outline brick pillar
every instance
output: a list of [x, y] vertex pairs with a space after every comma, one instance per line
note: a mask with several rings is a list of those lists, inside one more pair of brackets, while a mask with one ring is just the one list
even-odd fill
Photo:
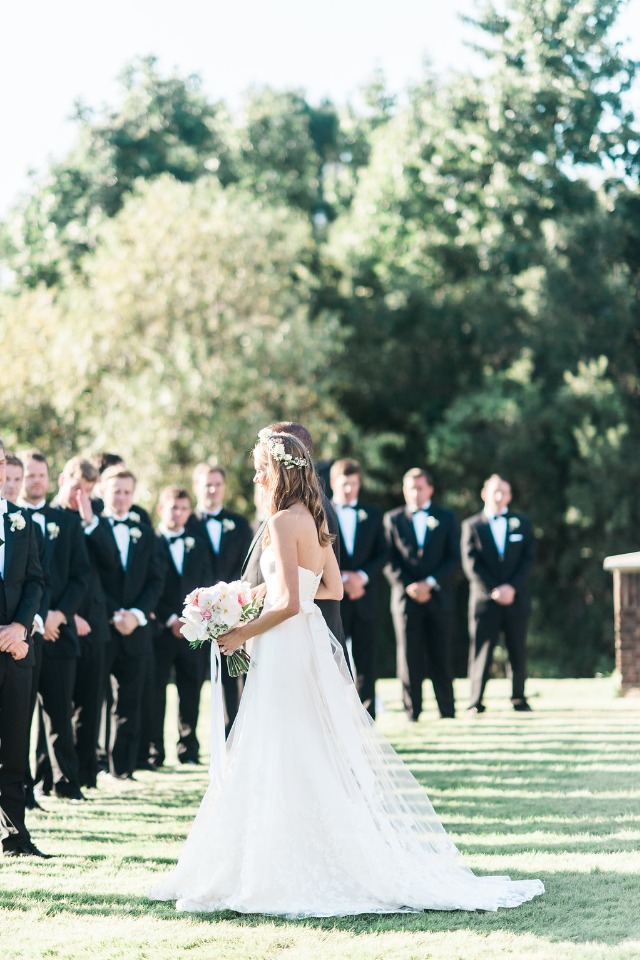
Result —
[[606, 558], [604, 568], [613, 572], [616, 667], [621, 677], [621, 688], [623, 695], [640, 696], [640, 553], [635, 553]]

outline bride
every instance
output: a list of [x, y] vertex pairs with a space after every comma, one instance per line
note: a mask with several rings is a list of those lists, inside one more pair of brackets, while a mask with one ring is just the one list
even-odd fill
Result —
[[273, 434], [260, 440], [254, 449], [255, 482], [263, 486], [269, 517], [261, 562], [267, 589], [262, 615], [218, 638], [220, 649], [227, 655], [252, 638], [252, 659], [239, 711], [228, 742], [223, 783], [209, 785], [176, 869], [148, 894], [154, 900], [176, 900], [178, 911], [231, 911], [300, 917], [443, 910], [489, 910], [516, 906], [545, 891], [540, 880], [512, 881], [507, 877], [476, 877], [466, 865], [438, 819], [424, 791], [376, 727], [359, 700], [340, 647], [327, 628], [314, 599], [342, 599], [343, 588], [325, 519], [318, 477], [304, 446], [290, 434]]

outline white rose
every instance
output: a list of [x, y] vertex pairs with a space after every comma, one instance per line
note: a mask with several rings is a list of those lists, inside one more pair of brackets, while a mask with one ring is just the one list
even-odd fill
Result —
[[199, 618], [199, 624], [182, 618], [182, 625], [180, 629], [181, 634], [190, 642], [202, 639], [205, 635], [207, 630], [206, 623]]
[[135, 542], [140, 539], [142, 535], [142, 531], [136, 527], [131, 527], [130, 530], [130, 538]]
[[17, 511], [7, 515], [11, 523], [11, 531], [13, 532], [23, 530], [26, 524], [24, 516], [19, 512]]
[[195, 545], [195, 539], [192, 537], [186, 537], [184, 541], [185, 547], [185, 549], [188, 553]]
[[232, 519], [226, 518], [222, 520], [222, 529], [225, 531], [229, 531], [233, 530], [237, 527], [235, 523]]
[[135, 523], [139, 523], [141, 519], [140, 515], [138, 513], [134, 511], [130, 511], [128, 514], [128, 519], [134, 522]]

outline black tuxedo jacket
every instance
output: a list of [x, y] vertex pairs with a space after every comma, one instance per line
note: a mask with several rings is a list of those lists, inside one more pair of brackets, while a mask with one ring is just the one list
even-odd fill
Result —
[[429, 509], [429, 515], [437, 521], [437, 526], [427, 529], [424, 545], [420, 550], [415, 534], [411, 510], [407, 507], [399, 507], [385, 514], [384, 523], [389, 552], [389, 561], [384, 571], [392, 589], [392, 599], [397, 601], [406, 596], [405, 589], [411, 583], [433, 577], [441, 588], [432, 594], [431, 600], [448, 607], [453, 605], [452, 577], [460, 564], [460, 552], [458, 524], [453, 512], [445, 508], [432, 504]]
[[462, 558], [463, 568], [470, 585], [470, 604], [487, 603], [494, 588], [505, 583], [514, 587], [516, 591], [515, 603], [528, 605], [530, 599], [529, 580], [535, 555], [535, 541], [531, 523], [524, 515], [508, 512], [507, 517], [507, 534], [504, 557], [500, 558], [487, 516], [483, 511], [463, 521], [462, 527]]
[[162, 591], [156, 607], [157, 622], [160, 627], [165, 625], [174, 614], [180, 617], [183, 609], [185, 596], [198, 587], [209, 586], [214, 583], [213, 565], [211, 559], [212, 552], [208, 543], [200, 536], [185, 531], [185, 544], [182, 574], [179, 574], [173, 560], [168, 541], [162, 533], [157, 533], [158, 547], [164, 570], [164, 582]]
[[353, 555], [347, 552], [340, 525], [338, 520], [338, 531], [341, 571], [363, 571], [369, 578], [364, 595], [356, 601], [351, 601], [345, 596], [342, 603], [354, 603], [359, 615], [365, 619], [374, 619], [377, 613], [377, 585], [375, 581], [383, 569], [388, 559], [388, 552], [384, 529], [382, 512], [376, 506], [359, 503], [355, 509], [356, 517], [356, 526]]
[[[250, 545], [242, 570], [242, 578], [250, 583], [252, 587], [262, 584], [264, 580], [260, 564], [262, 553], [262, 544], [267, 524], [266, 520], [260, 524]], [[344, 645], [344, 634], [340, 609], [340, 601], [334, 600], [318, 600], [317, 604], [327, 625], [335, 637]], [[339, 524], [333, 507], [328, 498], [324, 494], [323, 501], [329, 532], [335, 536], [332, 547], [337, 560], [340, 566], [340, 551]]]
[[55, 642], [46, 640], [43, 647], [45, 655], [56, 658], [66, 658], [80, 656], [80, 645], [74, 618], [84, 598], [91, 572], [84, 534], [78, 514], [60, 507], [48, 505], [42, 509], [45, 519], [45, 555], [49, 570], [47, 593], [47, 610], [61, 610], [68, 621], [60, 626], [59, 638]]
[[248, 522], [243, 516], [229, 511], [223, 508], [217, 518], [222, 524], [220, 543], [218, 553], [214, 549], [207, 528], [206, 522], [199, 513], [192, 514], [186, 525], [187, 532], [205, 541], [208, 546], [209, 550], [213, 576], [211, 583], [215, 584], [221, 581], [230, 582], [241, 578], [244, 558], [251, 542], [251, 529]]
[[[123, 569], [118, 550], [118, 563], [114, 569], [101, 571], [101, 578], [105, 594], [108, 617], [112, 618], [115, 612], [121, 608], [128, 610], [133, 608], [138, 609], [149, 619], [155, 610], [162, 590], [164, 579], [164, 570], [154, 530], [147, 524], [128, 520], [129, 529], [137, 529], [141, 532], [138, 540], [130, 539], [126, 570]], [[139, 642], [148, 637], [147, 628], [137, 628], [130, 636], [124, 637], [118, 634], [128, 654], [132, 656], [141, 656], [146, 653], [146, 643]], [[112, 538], [117, 550], [117, 545], [111, 524], [107, 518]]]
[[[33, 522], [25, 511], [11, 503], [7, 502], [7, 511], [4, 515], [4, 535], [5, 545], [4, 574], [0, 579], [0, 623], [5, 625], [17, 622], [26, 627], [30, 653], [16, 664], [31, 668], [34, 664], [33, 643], [30, 636], [32, 624], [39, 607], [44, 586], [44, 579], [40, 563], [38, 542]], [[22, 530], [13, 529], [8, 514], [20, 513], [24, 518], [25, 524]], [[0, 656], [11, 656], [3, 652]]]
[[[85, 639], [88, 643], [101, 642], [108, 639], [108, 630], [104, 629], [106, 614], [106, 599], [101, 577], [102, 572], [115, 571], [120, 563], [119, 553], [108, 521], [103, 517], [98, 517], [98, 525], [89, 535], [83, 534], [90, 565], [89, 576], [83, 598], [77, 611], [78, 615], [87, 620], [93, 629]], [[66, 512], [78, 515], [73, 511], [65, 510]]]

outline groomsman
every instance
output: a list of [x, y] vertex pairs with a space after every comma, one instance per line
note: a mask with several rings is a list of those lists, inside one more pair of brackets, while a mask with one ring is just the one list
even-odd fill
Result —
[[24, 470], [22, 462], [18, 457], [10, 453], [6, 453], [6, 470], [4, 483], [2, 487], [2, 496], [9, 502], [15, 504], [20, 494], [23, 482]]
[[[262, 553], [262, 542], [265, 532], [267, 520], [265, 519], [257, 528], [242, 568], [242, 577], [250, 583], [252, 587], [259, 587], [264, 584], [260, 561]], [[345, 659], [351, 670], [349, 655], [342, 626], [340, 601], [332, 600], [318, 600], [317, 604], [330, 631], [342, 645]], [[311, 458], [314, 453], [314, 445], [308, 430], [300, 423], [288, 421], [280, 421], [269, 424], [267, 429], [273, 433], [287, 433], [296, 437], [305, 447]], [[329, 531], [335, 538], [332, 545], [337, 561], [340, 566], [340, 547], [338, 522], [335, 511], [329, 499], [324, 495], [323, 502]]]
[[172, 666], [174, 670], [179, 704], [178, 723], [179, 737], [177, 749], [179, 763], [194, 764], [199, 763], [199, 745], [196, 733], [198, 720], [202, 672], [202, 657], [200, 651], [192, 649], [180, 631], [185, 596], [198, 587], [210, 585], [214, 582], [211, 554], [208, 544], [201, 536], [188, 535], [185, 528], [191, 514], [191, 503], [188, 491], [178, 486], [168, 486], [161, 491], [157, 509], [160, 519], [157, 535], [165, 571], [164, 587], [156, 608], [157, 630], [155, 641], [155, 656], [156, 668], [153, 724], [150, 757], [155, 766], [162, 766], [165, 760], [164, 731], [166, 707], [166, 692]]
[[495, 473], [485, 481], [481, 494], [485, 507], [481, 512], [465, 520], [462, 526], [462, 564], [470, 585], [469, 608], [469, 627], [470, 643], [469, 672], [471, 687], [469, 713], [484, 713], [483, 694], [490, 672], [493, 652], [500, 635], [504, 635], [512, 677], [512, 705], [516, 711], [529, 712], [531, 708], [525, 697], [526, 661], [526, 643], [530, 606], [529, 581], [535, 554], [535, 542], [531, 523], [526, 517], [508, 509], [513, 494], [509, 482]]
[[[30, 699], [34, 656], [31, 629], [40, 601], [44, 583], [38, 556], [38, 547], [33, 523], [26, 512], [15, 507], [4, 498], [0, 498], [0, 839], [3, 857], [31, 856], [46, 857], [33, 843], [25, 823], [25, 797], [24, 786], [28, 765], [29, 736], [31, 719]], [[5, 486], [5, 446], [0, 440], [0, 490]]]
[[111, 627], [111, 639], [107, 651], [107, 669], [111, 678], [112, 701], [109, 752], [109, 774], [117, 779], [132, 779], [137, 760], [141, 720], [141, 698], [149, 662], [152, 656], [152, 646], [149, 622], [162, 590], [164, 575], [153, 529], [141, 520], [139, 514], [131, 509], [135, 492], [136, 478], [128, 468], [114, 466], [106, 470], [101, 479], [101, 490], [104, 501], [104, 515], [107, 519], [118, 550], [119, 562], [114, 570], [102, 572], [102, 580]]
[[403, 476], [403, 490], [406, 506], [387, 512], [384, 519], [390, 559], [385, 571], [391, 586], [391, 610], [396, 637], [398, 678], [402, 681], [404, 707], [410, 721], [417, 721], [422, 710], [422, 687], [425, 676], [430, 676], [441, 717], [451, 717], [455, 715], [453, 685], [452, 642], [453, 608], [452, 577], [460, 563], [459, 536], [457, 523], [453, 512], [432, 503], [434, 486], [431, 473], [414, 467]]
[[[196, 500], [196, 509], [187, 522], [187, 532], [202, 539], [208, 544], [212, 575], [211, 583], [226, 582], [240, 579], [243, 564], [252, 536], [248, 521], [241, 515], [228, 511], [224, 506], [226, 487], [226, 476], [223, 466], [200, 463], [195, 467], [193, 475], [193, 487]], [[242, 678], [231, 678], [226, 667], [222, 673], [227, 719], [226, 728], [228, 734], [237, 714], [242, 687]], [[210, 648], [208, 644], [201, 654], [202, 670], [208, 674], [210, 667]]]
[[86, 590], [90, 569], [82, 528], [78, 516], [47, 505], [45, 497], [49, 487], [49, 474], [47, 461], [40, 451], [33, 449], [23, 453], [20, 458], [24, 465], [23, 488], [19, 503], [40, 527], [44, 537], [44, 557], [49, 574], [45, 592], [43, 657], [38, 689], [39, 715], [41, 723], [38, 738], [35, 779], [37, 792], [48, 796], [52, 789], [58, 798], [80, 801], [85, 799], [80, 789], [78, 763], [73, 734], [73, 693], [80, 647], [75, 616]]
[[119, 555], [108, 521], [95, 515], [92, 508], [91, 494], [99, 473], [90, 461], [77, 456], [67, 462], [59, 479], [59, 490], [53, 506], [79, 517], [83, 530], [90, 563], [90, 571], [86, 589], [75, 618], [80, 647], [73, 693], [73, 730], [79, 769], [80, 786], [95, 788], [97, 784], [97, 767], [96, 746], [98, 737], [100, 713], [104, 689], [105, 653], [110, 636], [105, 595], [101, 580], [101, 572], [118, 569]]
[[[100, 486], [101, 478], [105, 471], [112, 467], [126, 467], [126, 463], [120, 455], [107, 452], [101, 452], [92, 457], [92, 463], [98, 473], [98, 479], [95, 485], [92, 507], [94, 515], [99, 515], [103, 512], [104, 506], [100, 493]], [[152, 522], [149, 514], [146, 509], [135, 502], [132, 506], [132, 511], [138, 514], [141, 520], [151, 526]]]
[[338, 519], [341, 571], [345, 594], [341, 604], [341, 616], [345, 638], [350, 639], [355, 672], [355, 682], [362, 703], [375, 720], [376, 645], [378, 577], [387, 560], [387, 550], [382, 513], [377, 507], [359, 502], [361, 472], [359, 463], [352, 459], [342, 459], [334, 462], [330, 470], [330, 483], [333, 494], [333, 505]]

